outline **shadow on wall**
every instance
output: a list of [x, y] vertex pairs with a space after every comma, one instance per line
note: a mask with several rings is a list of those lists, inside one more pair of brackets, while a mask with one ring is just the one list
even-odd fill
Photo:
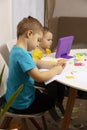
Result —
[[58, 39], [58, 17], [54, 17], [56, 18], [51, 18], [49, 21], [49, 28], [50, 30], [53, 34], [53, 43], [51, 47], [52, 52], [56, 47]]

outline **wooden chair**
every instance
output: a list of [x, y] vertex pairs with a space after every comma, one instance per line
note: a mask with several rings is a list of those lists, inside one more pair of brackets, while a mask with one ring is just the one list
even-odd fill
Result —
[[[44, 129], [45, 130], [47, 130], [47, 127], [44, 114], [46, 113], [44, 112], [36, 114], [25, 115], [13, 113], [11, 112], [6, 112], [5, 117], [1, 120], [0, 121], [0, 129], [7, 129], [10, 125], [11, 122], [14, 117], [15, 117], [19, 118], [22, 122], [22, 124], [24, 124], [26, 128], [26, 130], [30, 129], [29, 128], [29, 126], [26, 122], [27, 119], [27, 121], [30, 120], [38, 130], [42, 130], [41, 126], [39, 124], [34, 118], [36, 118], [40, 116], [41, 117]], [[8, 67], [1, 54], [0, 55], [0, 73], [3, 67], [4, 64], [5, 66], [4, 73], [3, 74], [2, 83], [0, 89], [0, 98], [5, 94], [6, 90], [6, 80], [8, 73]]]
[[[9, 52], [10, 50], [8, 45], [10, 43], [3, 45], [0, 47], [0, 53], [1, 53], [1, 56], [0, 57], [1, 59], [3, 59], [3, 63], [2, 60], [0, 60], [0, 62], [2, 62], [1, 64], [2, 64], [2, 67], [5, 62], [5, 71], [7, 72], [5, 74], [6, 76], [5, 76], [4, 87], [3, 88], [6, 89], [6, 79], [8, 74], [8, 59], [9, 59]], [[41, 116], [42, 119], [42, 121], [44, 125], [44, 129], [46, 130], [47, 127], [46, 127], [45, 118], [44, 118], [44, 113], [38, 113], [37, 115], [28, 115], [30, 117], [30, 116], [36, 117], [36, 116]], [[58, 118], [56, 117], [57, 115], [56, 115], [57, 113], [56, 112], [55, 109], [54, 110], [52, 110], [52, 112], [50, 112], [51, 117], [52, 116], [52, 118], [54, 118], [54, 120], [56, 120], [55, 118]], [[41, 92], [44, 92], [47, 93], [47, 92], [45, 88], [42, 88], [43, 87], [35, 86], [36, 88], [39, 89]], [[17, 114], [15, 113], [15, 115], [13, 115], [13, 113], [9, 113], [12, 114], [12, 116], [15, 116]], [[25, 117], [25, 115], [22, 115], [23, 117]], [[4, 95], [6, 90], [4, 91]], [[10, 117], [10, 120], [12, 117]], [[8, 122], [8, 121], [5, 121], [5, 122]], [[3, 124], [1, 125], [3, 127]], [[9, 123], [6, 123], [9, 124]], [[20, 115], [19, 116], [20, 117]], [[4, 47], [5, 47], [5, 48]], [[3, 58], [2, 57], [3, 57]], [[4, 60], [5, 60], [5, 61]], [[4, 80], [4, 79], [3, 79]], [[18, 115], [17, 115], [18, 116]], [[56, 115], [56, 116], [55, 115]], [[58, 117], [59, 118], [59, 117]], [[4, 125], [5, 125], [5, 124]]]
[[[28, 115], [16, 114], [15, 112], [15, 114], [10, 112], [6, 112], [5, 116], [2, 122], [1, 121], [0, 129], [9, 129], [10, 130], [10, 126], [13, 119], [16, 118], [20, 120], [22, 125], [21, 124], [21, 129], [19, 130], [26, 130], [30, 129], [29, 123], [29, 119], [31, 121], [37, 130], [43, 130], [41, 129], [47, 130], [47, 126], [44, 114], [46, 113], [44, 112], [36, 114], [32, 114]], [[41, 117], [41, 118], [43, 125], [43, 129], [40, 125], [39, 122], [34, 119], [37, 119], [37, 117]]]

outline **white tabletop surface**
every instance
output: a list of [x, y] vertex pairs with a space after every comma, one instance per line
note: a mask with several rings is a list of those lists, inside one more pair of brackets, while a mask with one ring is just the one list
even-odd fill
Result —
[[[70, 51], [70, 55], [75, 56], [72, 58], [67, 60], [67, 63], [65, 68], [61, 74], [59, 75], [57, 75], [48, 81], [44, 83], [47, 84], [55, 80], [68, 86], [75, 88], [79, 90], [87, 91], [87, 49], [75, 49], [74, 51], [74, 49]], [[55, 59], [55, 53], [50, 54], [48, 57], [44, 57], [43, 60], [57, 60], [59, 59]]]

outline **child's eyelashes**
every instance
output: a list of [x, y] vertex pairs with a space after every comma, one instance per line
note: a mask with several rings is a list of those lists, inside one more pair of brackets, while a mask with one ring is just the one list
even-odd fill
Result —
[[53, 41], [53, 39], [48, 39], [48, 41]]

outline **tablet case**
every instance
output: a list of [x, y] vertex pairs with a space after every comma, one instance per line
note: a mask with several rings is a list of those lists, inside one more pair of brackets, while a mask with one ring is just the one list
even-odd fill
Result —
[[63, 37], [58, 40], [57, 48], [55, 56], [57, 58], [65, 58], [68, 59], [73, 57], [69, 55], [72, 45], [74, 38], [74, 36], [66, 36], [68, 37]]

